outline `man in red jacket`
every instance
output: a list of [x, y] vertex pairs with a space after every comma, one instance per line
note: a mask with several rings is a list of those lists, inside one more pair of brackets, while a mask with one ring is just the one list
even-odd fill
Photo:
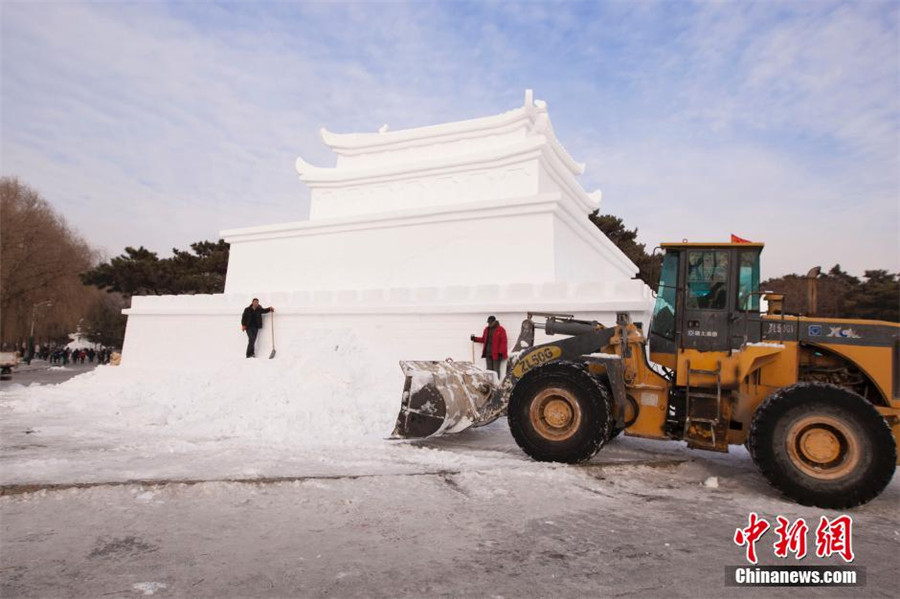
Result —
[[487, 324], [481, 337], [469, 336], [472, 341], [484, 344], [482, 356], [486, 361], [487, 369], [495, 371], [500, 378], [500, 366], [508, 356], [508, 346], [507, 333], [495, 317], [492, 315], [487, 318]]

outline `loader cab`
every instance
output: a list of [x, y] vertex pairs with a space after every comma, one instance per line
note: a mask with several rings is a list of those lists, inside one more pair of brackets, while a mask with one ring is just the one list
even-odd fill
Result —
[[649, 334], [650, 350], [654, 360], [666, 365], [673, 362], [678, 350], [691, 349], [702, 351], [727, 351], [738, 348], [742, 343], [759, 341], [760, 263], [761, 243], [684, 243], [662, 244], [664, 253], [656, 301]]

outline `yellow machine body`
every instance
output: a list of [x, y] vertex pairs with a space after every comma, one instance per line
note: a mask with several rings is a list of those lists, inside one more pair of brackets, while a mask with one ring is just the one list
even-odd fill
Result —
[[[873, 404], [891, 427], [900, 457], [900, 342], [900, 324], [891, 322], [790, 316], [779, 314], [764, 314], [757, 320], [762, 333], [760, 340], [721, 350], [701, 350], [676, 346], [668, 351], [654, 351], [652, 341], [648, 360], [671, 371], [675, 377], [665, 378], [644, 358], [647, 342], [641, 330], [631, 324], [626, 342], [632, 346], [631, 352], [622, 352], [620, 334], [615, 336], [606, 351], [623, 355], [627, 353], [625, 386], [639, 407], [637, 418], [625, 431], [626, 435], [651, 438], [672, 438], [664, 426], [668, 397], [678, 388], [721, 388], [721, 403], [717, 411], [722, 424], [714, 442], [708, 425], [685, 430], [684, 437], [693, 447], [727, 452], [727, 446], [745, 443], [754, 413], [764, 400], [778, 390], [803, 381], [828, 383], [852, 389]], [[682, 251], [691, 248], [734, 248], [745, 250], [746, 244], [663, 244], [664, 248]], [[871, 335], [877, 341], [869, 346], [863, 332]], [[763, 244], [751, 244], [761, 249]]]

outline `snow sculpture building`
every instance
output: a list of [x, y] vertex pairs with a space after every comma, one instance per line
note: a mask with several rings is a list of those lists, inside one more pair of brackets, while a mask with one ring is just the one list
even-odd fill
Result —
[[[237, 325], [240, 312], [253, 296], [277, 307], [279, 357], [291, 338], [308, 329], [349, 328], [388, 362], [404, 359], [471, 359], [469, 333], [480, 333], [487, 315], [494, 314], [504, 323], [513, 342], [526, 311], [558, 311], [613, 322], [616, 312], [627, 311], [644, 320], [651, 305], [649, 289], [634, 277], [638, 268], [587, 219], [598, 205], [600, 193], [587, 194], [576, 180], [585, 168], [571, 157], [555, 137], [545, 102], [534, 100], [529, 89], [523, 106], [499, 115], [408, 130], [337, 134], [322, 130], [323, 141], [338, 155], [335, 168], [319, 168], [297, 158], [298, 175], [311, 189], [310, 217], [305, 221], [222, 231], [231, 248], [224, 295], [135, 297], [129, 310], [123, 364], [208, 360], [218, 362], [226, 356], [241, 356], [245, 341]], [[257, 355], [269, 355], [270, 335], [262, 334]]]

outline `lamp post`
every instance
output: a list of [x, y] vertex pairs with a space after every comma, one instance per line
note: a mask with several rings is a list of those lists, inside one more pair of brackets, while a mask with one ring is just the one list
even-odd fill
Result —
[[30, 365], [31, 360], [33, 359], [35, 347], [34, 340], [34, 332], [36, 317], [36, 309], [41, 306], [52, 306], [52, 300], [46, 300], [33, 304], [32, 312], [31, 327], [27, 352], [26, 363]]

